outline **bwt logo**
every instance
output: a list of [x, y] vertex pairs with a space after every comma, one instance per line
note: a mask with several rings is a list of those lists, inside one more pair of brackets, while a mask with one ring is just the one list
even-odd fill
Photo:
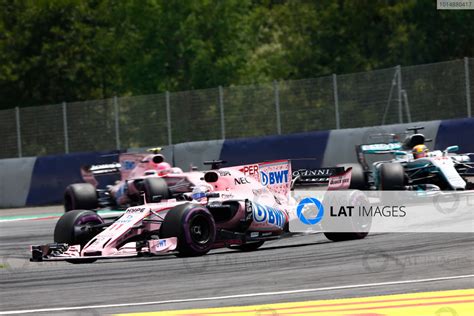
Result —
[[[317, 199], [308, 197], [300, 201], [297, 207], [297, 215], [300, 221], [303, 223], [307, 225], [314, 225], [320, 222], [322, 219], [324, 215], [324, 207], [322, 203]], [[309, 218], [304, 215], [303, 212], [309, 210], [310, 205], [311, 206], [316, 207], [316, 208], [318, 212], [315, 218]]]
[[254, 221], [261, 223], [264, 222], [281, 227], [283, 227], [285, 223], [285, 217], [281, 210], [274, 208], [262, 205], [255, 203], [252, 204], [253, 210]]
[[124, 170], [130, 170], [134, 169], [136, 164], [135, 161], [130, 160], [126, 160], [122, 162], [122, 163]]
[[261, 180], [262, 184], [266, 186], [266, 185], [271, 184], [269, 185], [275, 184], [279, 184], [283, 183], [288, 182], [288, 170], [282, 170], [280, 171], [275, 171], [267, 173], [262, 171], [260, 172], [261, 176]]

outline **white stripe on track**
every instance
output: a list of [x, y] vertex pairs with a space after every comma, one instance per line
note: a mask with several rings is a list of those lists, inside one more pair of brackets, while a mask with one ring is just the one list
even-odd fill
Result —
[[474, 274], [462, 275], [446, 277], [433, 278], [413, 280], [398, 281], [375, 283], [349, 285], [328, 287], [307, 289], [281, 291], [273, 292], [268, 292], [245, 294], [239, 294], [223, 296], [208, 297], [181, 299], [165, 300], [161, 301], [139, 302], [116, 304], [95, 305], [49, 308], [25, 310], [4, 311], [0, 311], [0, 315], [24, 314], [28, 313], [53, 312], [71, 311], [75, 310], [94, 309], [129, 307], [152, 305], [158, 305], [182, 303], [192, 302], [209, 301], [243, 298], [261, 296], [259, 297], [266, 296], [283, 295], [305, 293], [327, 291], [358, 288], [375, 287], [408, 284], [431, 282], [451, 280], [470, 278], [474, 278]]

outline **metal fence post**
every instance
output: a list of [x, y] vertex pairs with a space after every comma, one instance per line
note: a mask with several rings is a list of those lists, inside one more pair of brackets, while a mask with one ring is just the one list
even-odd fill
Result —
[[403, 123], [403, 112], [402, 105], [403, 107], [402, 100], [402, 83], [401, 70], [401, 66], [399, 65], [395, 67], [397, 68], [397, 73], [398, 74], [397, 78], [398, 94], [398, 99], [399, 107], [398, 111], [399, 117], [399, 123]]
[[166, 91], [165, 95], [166, 103], [167, 125], [168, 135], [168, 144], [171, 145], [172, 145], [172, 131], [171, 122], [170, 103], [170, 95], [169, 91]]
[[69, 152], [69, 147], [68, 130], [67, 111], [67, 106], [66, 102], [63, 102], [62, 105], [63, 119], [63, 123], [64, 137], [65, 153], [68, 154]]
[[274, 90], [275, 105], [276, 115], [276, 119], [277, 131], [278, 135], [281, 135], [281, 120], [280, 109], [279, 90], [279, 85], [278, 81], [274, 80], [273, 84]]
[[337, 78], [336, 74], [334, 74], [332, 75], [333, 81], [333, 88], [335, 107], [335, 113], [336, 125], [336, 129], [340, 129], [340, 119], [339, 106], [338, 95]]
[[117, 96], [114, 96], [113, 102], [114, 104], [114, 109], [115, 123], [115, 127], [116, 145], [116, 149], [119, 150], [120, 150], [121, 145], [120, 141], [119, 120], [119, 111], [118, 100]]
[[20, 114], [19, 107], [16, 107], [15, 109], [16, 127], [17, 139], [17, 143], [18, 157], [22, 158], [22, 146], [21, 133], [20, 118]]
[[467, 57], [464, 57], [465, 77], [466, 96], [467, 110], [467, 117], [471, 117], [472, 116], [471, 107], [470, 85], [469, 63], [469, 61]]
[[219, 95], [219, 101], [220, 113], [221, 131], [221, 138], [224, 139], [225, 139], [225, 124], [224, 105], [223, 94], [223, 90], [222, 86], [220, 86], [218, 87]]

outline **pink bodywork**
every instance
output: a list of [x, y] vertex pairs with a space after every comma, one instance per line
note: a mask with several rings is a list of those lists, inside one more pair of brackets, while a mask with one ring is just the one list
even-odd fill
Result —
[[[256, 232], [282, 233], [294, 209], [290, 196], [290, 192], [292, 180], [291, 163], [286, 160], [269, 162], [225, 168], [211, 171], [217, 174], [217, 181], [208, 183], [204, 181], [204, 172], [196, 172], [174, 174], [170, 173], [162, 176], [170, 184], [176, 183], [185, 178], [195, 185], [204, 185], [209, 187], [210, 191], [220, 194], [216, 197], [192, 202], [199, 203], [205, 206], [210, 202], [223, 202], [236, 199], [240, 204], [239, 210], [232, 218], [221, 223], [216, 222], [216, 229], [235, 230], [245, 215], [245, 201], [251, 201], [253, 221], [247, 231]], [[156, 203], [151, 203], [128, 208], [121, 217], [87, 243], [81, 250], [79, 245], [72, 245], [59, 258], [80, 258], [133, 256], [137, 254], [137, 242], [126, 242], [132, 238], [150, 231], [158, 231], [168, 211], [174, 207], [190, 201], [179, 201], [172, 199]], [[154, 254], [164, 253], [175, 250], [178, 242], [176, 237], [148, 240], [146, 245], [141, 247], [142, 252]], [[350, 181], [350, 170], [344, 174], [334, 177], [330, 181], [329, 186], [338, 189], [348, 188]], [[222, 244], [215, 247], [226, 245]]]
[[[120, 166], [120, 181], [117, 181], [115, 184], [108, 187], [108, 191], [112, 197], [116, 200], [117, 205], [127, 205], [130, 201], [130, 196], [138, 196], [140, 191], [135, 185], [135, 180], [143, 179], [149, 177], [162, 177], [171, 174], [181, 174], [184, 172], [179, 168], [173, 167], [168, 163], [164, 161], [164, 157], [160, 154], [130, 153], [122, 153], [119, 157], [119, 164], [115, 163], [108, 165], [113, 166]], [[93, 171], [87, 168], [81, 168], [81, 174], [84, 181], [91, 184], [97, 188], [98, 182]], [[163, 162], [154, 163], [155, 158]], [[116, 173], [111, 171], [103, 173], [105, 174]]]

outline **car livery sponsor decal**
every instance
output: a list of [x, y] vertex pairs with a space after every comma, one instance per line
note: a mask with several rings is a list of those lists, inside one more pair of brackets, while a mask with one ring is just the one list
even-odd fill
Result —
[[121, 172], [121, 180], [125, 180], [130, 178], [135, 169], [142, 159], [143, 159], [150, 154], [144, 153], [121, 153], [119, 156], [119, 162], [121, 165], [120, 174]]
[[280, 170], [278, 171], [274, 171], [266, 173], [266, 172], [261, 171], [260, 173], [261, 179], [261, 183], [266, 186], [267, 185], [287, 183], [288, 181], [288, 170]]
[[330, 176], [329, 181], [328, 190], [336, 190], [349, 189], [351, 180], [352, 173], [351, 169], [347, 170], [347, 171], [340, 175]]
[[286, 217], [283, 211], [275, 208], [263, 205], [256, 203], [252, 203], [254, 221], [258, 223], [265, 223], [283, 228], [286, 222]]
[[[248, 178], [254, 179], [266, 187], [273, 193], [285, 196], [289, 195], [291, 180], [292, 179], [291, 172], [291, 166], [289, 160], [277, 160], [279, 161], [263, 162], [264, 163], [246, 165], [233, 167], [229, 167], [229, 169], [237, 170], [243, 173]], [[236, 179], [240, 182], [240, 178]], [[236, 183], [234, 184], [238, 185], [241, 183]]]
[[259, 166], [259, 174], [260, 178], [259, 181], [271, 191], [276, 194], [279, 194], [283, 196], [287, 196], [289, 195], [291, 180], [291, 166], [288, 160], [284, 160], [280, 161], [261, 163]]
[[234, 179], [234, 184], [237, 185], [250, 184], [250, 181], [245, 177], [239, 177]]
[[254, 164], [250, 165], [240, 166], [238, 170], [239, 171], [243, 173], [247, 176], [259, 181], [259, 165], [257, 164]]
[[124, 160], [122, 163], [122, 168], [125, 170], [131, 170], [136, 166], [136, 162], [132, 160]]

